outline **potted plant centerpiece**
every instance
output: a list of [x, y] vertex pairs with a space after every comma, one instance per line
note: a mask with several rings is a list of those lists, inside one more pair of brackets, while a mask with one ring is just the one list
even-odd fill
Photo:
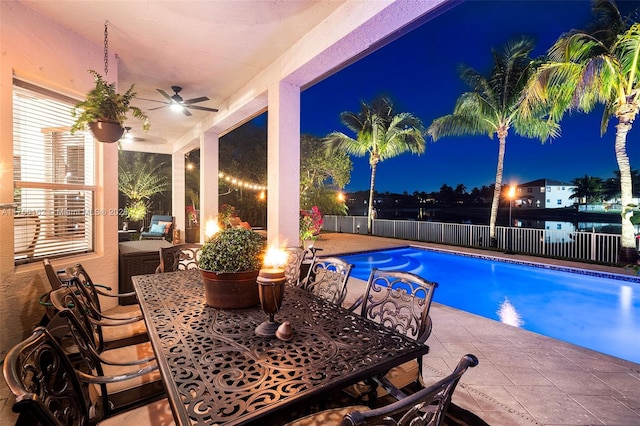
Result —
[[217, 308], [232, 309], [256, 306], [259, 302], [257, 282], [256, 280], [261, 267], [266, 249], [266, 239], [256, 232], [243, 228], [223, 228], [206, 241], [201, 249], [200, 258], [198, 264], [205, 287], [205, 296], [207, 305]]
[[123, 94], [117, 94], [115, 83], [108, 84], [101, 75], [93, 70], [88, 70], [95, 78], [95, 88], [88, 93], [85, 100], [76, 104], [72, 112], [75, 121], [71, 128], [71, 133], [89, 128], [97, 140], [109, 143], [118, 141], [124, 132], [123, 122], [127, 119], [128, 113], [143, 121], [143, 128], [146, 132], [150, 127], [147, 115], [137, 107], [130, 105], [131, 100], [136, 96], [133, 85]]

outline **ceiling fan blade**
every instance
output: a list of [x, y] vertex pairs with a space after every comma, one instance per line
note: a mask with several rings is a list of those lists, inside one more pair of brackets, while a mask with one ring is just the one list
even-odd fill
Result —
[[170, 105], [166, 105], [166, 104], [164, 105], [152, 108], [149, 109], [149, 111], [153, 110], [157, 110], [158, 109], [166, 107]]
[[187, 100], [184, 100], [182, 103], [186, 105], [189, 104], [197, 103], [209, 100], [209, 99], [210, 98], [202, 96], [204, 97], [200, 97]]
[[164, 90], [160, 89], [156, 89], [159, 93], [165, 97], [169, 102], [174, 102], [171, 96], [168, 95]]
[[218, 109], [200, 106], [194, 105], [184, 105], [185, 108], [187, 108], [199, 110], [214, 112], [218, 112]]
[[149, 99], [145, 98], [136, 97], [136, 100], [140, 100], [149, 101], [153, 102], [166, 104], [166, 102], [164, 101], [157, 100], [153, 99]]
[[186, 116], [192, 116], [192, 115], [184, 106], [182, 109], [183, 114]]

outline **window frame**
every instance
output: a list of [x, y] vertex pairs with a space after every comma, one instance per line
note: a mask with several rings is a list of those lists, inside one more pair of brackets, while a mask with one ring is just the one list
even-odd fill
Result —
[[88, 132], [79, 132], [73, 135], [69, 131], [73, 120], [71, 112], [77, 100], [14, 77], [12, 88], [13, 118], [13, 153], [14, 172], [12, 178], [14, 193], [14, 265], [38, 262], [45, 258], [63, 257], [95, 252], [96, 219], [94, 214], [98, 190], [97, 183], [97, 148], [95, 140]]

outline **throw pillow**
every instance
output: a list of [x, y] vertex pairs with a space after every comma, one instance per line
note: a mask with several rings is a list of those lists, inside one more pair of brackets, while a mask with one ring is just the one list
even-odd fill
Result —
[[155, 224], [154, 223], [151, 227], [149, 232], [154, 233], [160, 234], [164, 234], [165, 232], [165, 225]]
[[164, 232], [162, 233], [168, 233], [170, 228], [172, 224], [172, 222], [160, 221], [159, 220], [158, 224], [164, 226], [165, 228]]

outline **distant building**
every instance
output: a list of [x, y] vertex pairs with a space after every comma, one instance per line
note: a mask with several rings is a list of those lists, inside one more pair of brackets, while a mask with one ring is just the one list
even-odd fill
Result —
[[574, 205], [574, 200], [569, 198], [573, 193], [575, 186], [570, 183], [547, 179], [540, 179], [517, 185], [516, 197], [514, 200], [514, 206], [524, 208], [559, 208], [570, 207]]

